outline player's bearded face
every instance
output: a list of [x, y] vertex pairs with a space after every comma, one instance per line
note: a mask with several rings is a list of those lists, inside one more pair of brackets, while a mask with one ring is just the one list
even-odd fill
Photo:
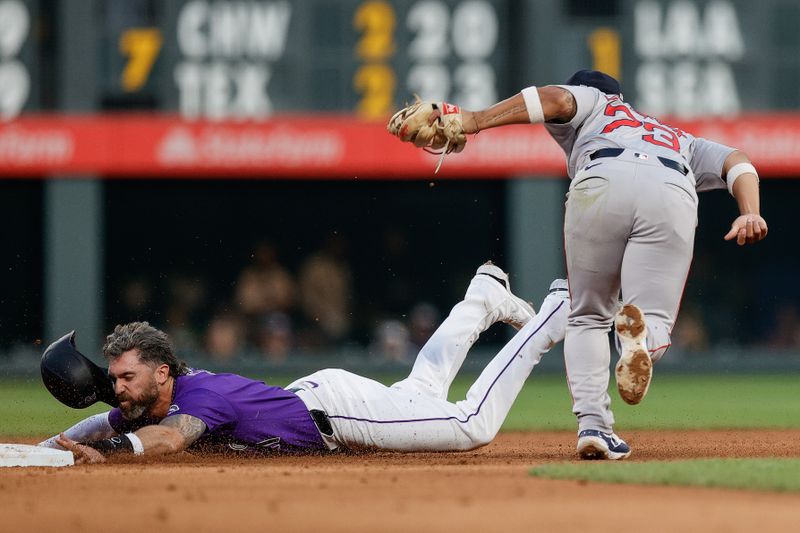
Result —
[[158, 398], [159, 394], [158, 388], [154, 374], [142, 378], [142, 385], [139, 392], [129, 389], [117, 394], [117, 398], [120, 402], [119, 408], [122, 415], [126, 420], [132, 420], [137, 419], [147, 413], [156, 402]]

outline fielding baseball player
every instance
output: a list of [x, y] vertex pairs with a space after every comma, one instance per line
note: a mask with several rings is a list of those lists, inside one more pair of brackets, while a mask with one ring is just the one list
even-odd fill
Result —
[[[523, 384], [543, 354], [564, 337], [569, 305], [566, 280], [555, 280], [537, 315], [528, 304], [511, 293], [507, 274], [489, 262], [478, 269], [463, 298], [420, 351], [409, 377], [389, 387], [340, 369], [322, 370], [295, 382], [284, 389], [232, 374], [216, 374], [190, 369], [176, 358], [167, 335], [143, 321], [116, 327], [103, 348], [118, 407], [86, 419], [40, 445], [72, 450], [78, 463], [102, 462], [110, 454], [124, 453], [154, 455], [186, 450], [256, 452], [320, 452], [339, 449], [374, 449], [404, 451], [450, 451], [475, 449], [493, 440]], [[49, 389], [60, 399], [76, 391], [82, 406], [97, 400], [97, 392], [110, 383], [90, 370], [74, 371], [89, 361], [76, 351], [68, 335], [47, 349], [43, 358], [43, 372]], [[469, 390], [466, 399], [455, 403], [447, 402], [448, 389], [472, 345], [483, 331], [500, 320], [520, 329], [513, 339], [495, 356]]]
[[744, 152], [693, 135], [640, 113], [623, 100], [618, 81], [598, 71], [578, 71], [562, 86], [528, 87], [515, 96], [482, 111], [469, 112], [447, 103], [417, 102], [393, 115], [387, 129], [404, 141], [446, 153], [462, 151], [468, 134], [508, 124], [542, 123], [567, 156], [567, 173], [571, 180], [566, 205], [564, 229], [567, 267], [572, 303], [565, 340], [566, 370], [579, 427], [577, 449], [582, 458], [621, 459], [630, 455], [630, 447], [614, 433], [608, 388], [610, 353], [607, 333], [613, 321], [620, 358], [616, 366], [617, 389], [625, 403], [638, 404], [647, 392], [652, 376], [652, 363], [659, 360], [670, 346], [670, 336], [691, 262], [697, 215], [697, 191], [726, 188], [736, 198], [740, 212], [724, 240], [736, 239], [739, 245], [758, 242], [768, 234], [765, 220], [760, 216], [758, 174]]

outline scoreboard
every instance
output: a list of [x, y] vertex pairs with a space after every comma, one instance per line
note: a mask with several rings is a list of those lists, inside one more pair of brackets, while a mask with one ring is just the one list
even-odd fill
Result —
[[698, 1], [662, 0], [640, 0], [627, 3], [627, 8], [623, 14], [625, 51], [625, 88], [634, 96], [637, 108], [649, 114], [691, 117], [700, 115], [733, 116], [747, 109], [766, 109], [770, 104], [762, 88], [769, 75], [769, 64], [760, 53], [771, 45], [769, 18], [762, 17], [763, 3], [723, 0]]
[[37, 41], [33, 36], [36, 29], [35, 23], [38, 13], [36, 1], [0, 1], [0, 121], [10, 119], [29, 109], [35, 109], [39, 103], [39, 66]]
[[[745, 110], [800, 106], [800, 95], [781, 82], [796, 84], [800, 69], [797, 60], [800, 42], [789, 21], [800, 18], [797, 2], [769, 0], [755, 4], [746, 0], [625, 0], [601, 2], [613, 7], [600, 16], [567, 10], [561, 1], [459, 0], [264, 0], [258, 1], [174, 0], [155, 4], [157, 27], [150, 32], [135, 28], [122, 33], [119, 43], [140, 42], [139, 65], [159, 59], [152, 86], [161, 109], [180, 111], [183, 116], [217, 119], [264, 118], [277, 111], [353, 111], [365, 119], [381, 119], [416, 94], [425, 99], [452, 100], [467, 108], [481, 108], [517, 91], [530, 78], [552, 82], [579, 68], [598, 68], [621, 78], [628, 97], [646, 113], [691, 117], [699, 115], [733, 115]], [[534, 56], [559, 58], [558, 64], [525, 77], [525, 69], [511, 61], [527, 62]], [[546, 33], [538, 41], [545, 47], [522, 47], [531, 28]], [[557, 49], [577, 37], [578, 45], [567, 58]], [[118, 90], [131, 90], [120, 73], [113, 74]], [[553, 25], [533, 24], [540, 17], [552, 18]]]
[[[318, 111], [352, 111], [365, 119], [381, 119], [417, 94], [424, 99], [452, 100], [467, 108], [480, 108], [512, 94], [532, 79], [547, 83], [564, 80], [564, 73], [583, 68], [598, 68], [621, 78], [628, 98], [647, 113], [688, 117], [700, 115], [733, 115], [743, 111], [800, 107], [800, 92], [795, 89], [800, 78], [800, 39], [792, 21], [800, 20], [800, 4], [791, 0], [615, 0], [590, 2], [483, 0], [139, 0], [150, 5], [154, 20], [150, 28], [132, 27], [109, 33], [105, 50], [117, 50], [127, 58], [117, 71], [107, 71], [108, 87], [120, 93], [149, 92], [161, 110], [179, 110], [183, 116], [217, 119], [264, 118], [275, 112]], [[541, 33], [535, 41], [527, 36], [533, 31]]]
[[[97, 72], [97, 101], [90, 105], [99, 111], [131, 107], [178, 113], [187, 119], [260, 120], [281, 112], [351, 112], [362, 119], [382, 119], [416, 95], [426, 99], [454, 101], [467, 108], [479, 108], [511, 95], [528, 83], [558, 83], [579, 68], [598, 68], [621, 78], [626, 98], [647, 113], [685, 117], [734, 115], [741, 112], [800, 108], [800, 35], [795, 26], [800, 17], [800, 4], [795, 0], [602, 0], [587, 2], [576, 0], [85, 0], [93, 4], [93, 18], [80, 22], [98, 38], [85, 41], [95, 48], [78, 51]], [[0, 0], [0, 120], [9, 120], [24, 111], [58, 106], [62, 48], [79, 45], [58, 36], [67, 0]]]
[[365, 119], [383, 119], [400, 104], [418, 95], [424, 99], [455, 100], [470, 108], [489, 106], [508, 92], [509, 40], [507, 0], [443, 0], [389, 1], [384, 0], [224, 1], [184, 0], [165, 3], [162, 24], [164, 48], [159, 89], [163, 108], [180, 110], [182, 116], [217, 119], [264, 118], [276, 111], [353, 111]]

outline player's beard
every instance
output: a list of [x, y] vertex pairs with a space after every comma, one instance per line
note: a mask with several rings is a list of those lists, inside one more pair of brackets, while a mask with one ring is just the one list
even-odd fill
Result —
[[159, 395], [158, 387], [154, 377], [138, 399], [125, 394], [117, 398], [121, 401], [128, 401], [128, 405], [124, 408], [121, 402], [119, 408], [124, 419], [129, 421], [138, 419], [149, 412], [151, 407], [155, 404], [158, 399]]

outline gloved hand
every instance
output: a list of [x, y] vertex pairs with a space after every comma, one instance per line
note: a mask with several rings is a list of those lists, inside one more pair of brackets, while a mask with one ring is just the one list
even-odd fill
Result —
[[416, 146], [431, 151], [442, 150], [442, 155], [462, 151], [466, 145], [467, 139], [463, 124], [463, 118], [459, 107], [450, 103], [427, 102], [418, 99], [415, 103], [403, 108], [392, 116], [387, 125], [387, 130], [405, 142], [412, 142]]

